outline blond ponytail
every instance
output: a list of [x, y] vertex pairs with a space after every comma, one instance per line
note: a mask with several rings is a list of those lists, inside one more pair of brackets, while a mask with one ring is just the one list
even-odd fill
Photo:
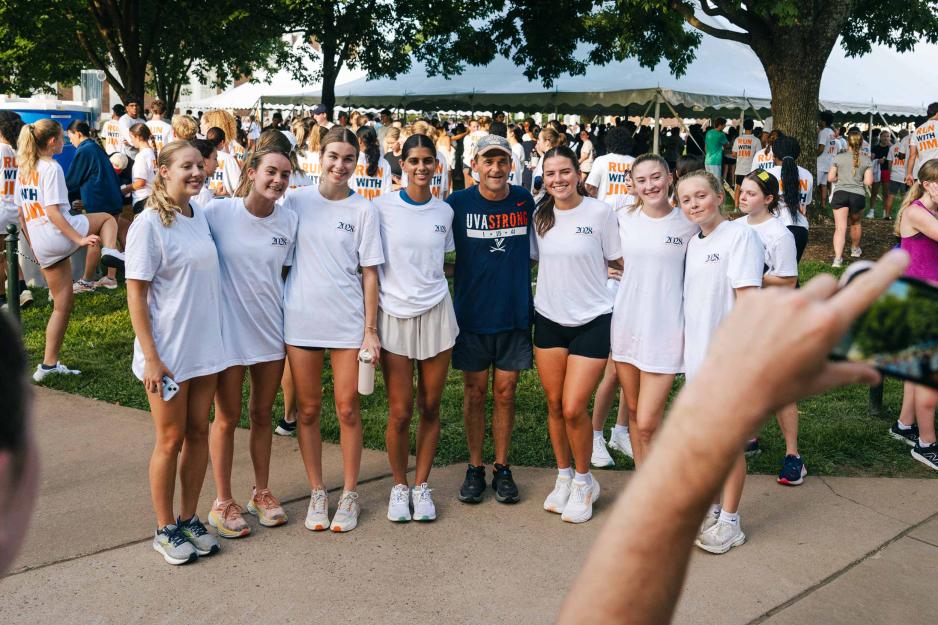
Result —
[[923, 181], [938, 182], [938, 158], [935, 159], [931, 159], [922, 164], [918, 173], [918, 178], [909, 189], [904, 196], [902, 204], [896, 216], [894, 227], [894, 233], [901, 237], [899, 230], [902, 217], [905, 210], [916, 201], [921, 199], [925, 193]]
[[151, 195], [146, 199], [145, 208], [156, 211], [162, 224], [167, 227], [171, 226], [175, 220], [177, 213], [181, 212], [182, 208], [176, 205], [167, 190], [165, 180], [160, 172], [162, 166], [169, 168], [176, 159], [179, 152], [187, 149], [196, 150], [188, 141], [176, 140], [163, 146], [157, 159], [157, 173], [154, 180]]
[[43, 149], [48, 145], [50, 141], [58, 137], [63, 132], [61, 126], [56, 122], [50, 119], [41, 119], [36, 122], [24, 125], [21, 130], [17, 142], [17, 152], [16, 159], [20, 176], [26, 178], [35, 170]]

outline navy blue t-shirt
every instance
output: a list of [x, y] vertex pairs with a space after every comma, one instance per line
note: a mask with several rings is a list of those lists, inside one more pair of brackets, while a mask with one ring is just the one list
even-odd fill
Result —
[[490, 201], [483, 198], [476, 185], [452, 194], [446, 200], [454, 210], [453, 228], [456, 256], [454, 283], [454, 307], [460, 330], [481, 334], [492, 334], [509, 331], [529, 329], [533, 318], [533, 301], [531, 291], [529, 225], [535, 204], [530, 193], [522, 187], [511, 184], [508, 197], [500, 201]]

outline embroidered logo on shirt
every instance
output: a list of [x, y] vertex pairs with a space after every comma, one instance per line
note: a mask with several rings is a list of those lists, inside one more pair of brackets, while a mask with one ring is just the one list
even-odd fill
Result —
[[353, 224], [340, 221], [337, 227], [337, 229], [345, 231], [355, 233], [355, 227]]
[[439, 233], [446, 233], [448, 228], [444, 225], [434, 225], [434, 232]]
[[589, 235], [593, 234], [593, 228], [589, 226], [576, 226], [576, 234], [585, 234]]
[[288, 245], [288, 239], [285, 237], [281, 237], [274, 236], [272, 239], [272, 245], [277, 246], [284, 246]]
[[668, 244], [681, 246], [685, 244], [682, 237], [666, 235], [664, 243]]
[[713, 254], [707, 254], [705, 261], [705, 263], [719, 262], [720, 260], [720, 255], [716, 253], [711, 253]]

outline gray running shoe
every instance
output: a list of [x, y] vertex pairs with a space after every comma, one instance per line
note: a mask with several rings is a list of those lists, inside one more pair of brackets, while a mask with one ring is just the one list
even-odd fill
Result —
[[197, 515], [187, 521], [177, 520], [180, 530], [188, 542], [192, 544], [199, 556], [205, 556], [214, 554], [219, 551], [219, 546], [217, 538], [208, 531]]
[[195, 561], [198, 557], [195, 547], [189, 542], [176, 525], [168, 525], [155, 533], [152, 545], [154, 550], [161, 554], [167, 563], [175, 565], [180, 565]]

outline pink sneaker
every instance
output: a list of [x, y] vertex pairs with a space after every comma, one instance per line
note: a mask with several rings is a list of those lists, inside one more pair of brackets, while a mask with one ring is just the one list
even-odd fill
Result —
[[269, 489], [263, 489], [259, 491], [255, 487], [252, 491], [252, 497], [247, 506], [248, 512], [257, 516], [260, 524], [266, 527], [273, 527], [285, 524], [287, 521], [287, 516], [278, 500], [274, 497]]
[[213, 504], [208, 516], [209, 524], [217, 530], [219, 536], [230, 539], [243, 537], [249, 535], [251, 530], [243, 518], [241, 507], [231, 499], [224, 501], [219, 501], [216, 499]]

